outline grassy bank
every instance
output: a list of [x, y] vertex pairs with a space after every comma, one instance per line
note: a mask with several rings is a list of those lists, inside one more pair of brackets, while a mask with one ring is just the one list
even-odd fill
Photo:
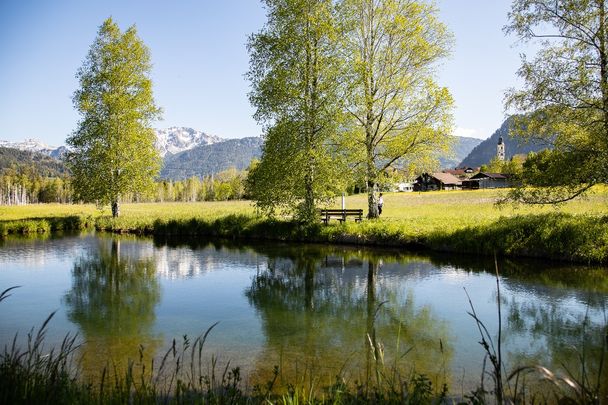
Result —
[[[608, 263], [608, 188], [601, 187], [594, 190], [588, 198], [553, 207], [530, 206], [522, 207], [503, 206], [498, 208], [495, 203], [501, 195], [500, 191], [492, 190], [385, 194], [385, 213], [380, 220], [344, 224], [332, 223], [328, 226], [320, 224], [304, 228], [285, 219], [270, 220], [257, 216], [251, 204], [245, 201], [227, 202], [187, 203], [124, 204], [121, 218], [112, 219], [107, 212], [100, 212], [90, 205], [39, 205], [15, 207], [0, 207], [0, 234], [46, 232], [57, 230], [94, 228], [98, 230], [126, 233], [151, 234], [161, 236], [171, 235], [258, 239], [274, 239], [288, 241], [400, 246], [472, 254], [496, 254], [508, 256], [529, 256], [581, 262]], [[346, 201], [347, 208], [366, 208], [365, 195], [349, 196]]]

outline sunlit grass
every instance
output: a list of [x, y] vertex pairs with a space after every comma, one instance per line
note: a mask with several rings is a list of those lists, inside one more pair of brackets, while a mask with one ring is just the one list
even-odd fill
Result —
[[[574, 214], [608, 215], [608, 187], [597, 187], [589, 196], [556, 206], [496, 206], [496, 201], [506, 192], [502, 190], [450, 191], [440, 191], [405, 193], [384, 193], [384, 211], [381, 222], [397, 222], [423, 229], [432, 229], [457, 228], [494, 221], [501, 217], [510, 217], [516, 215], [549, 213], [560, 212]], [[192, 218], [215, 219], [228, 215], [255, 215], [255, 209], [251, 201], [225, 201], [221, 202], [202, 202], [188, 203], [182, 202], [121, 204], [121, 222], [153, 222], [157, 219], [167, 220]], [[69, 216], [76, 215], [97, 217], [110, 215], [109, 207], [101, 210], [91, 204], [34, 204], [21, 206], [0, 206], [0, 221]], [[346, 208], [360, 208], [367, 212], [367, 197], [364, 193], [346, 197]], [[338, 197], [332, 207], [339, 208], [342, 200]]]
[[[15, 233], [42, 233], [64, 229], [81, 229], [93, 227], [99, 230], [128, 233], [217, 237], [228, 238], [273, 239], [303, 242], [325, 242], [431, 248], [435, 250], [482, 254], [502, 254], [512, 256], [533, 256], [587, 262], [608, 262], [608, 187], [596, 187], [587, 197], [555, 206], [496, 205], [506, 190], [447, 191], [404, 193], [384, 193], [384, 215], [378, 220], [365, 220], [359, 224], [349, 220], [345, 225], [332, 220], [328, 227], [320, 224], [303, 228], [286, 217], [270, 220], [258, 215], [254, 205], [248, 201], [181, 203], [146, 203], [121, 205], [121, 217], [112, 219], [108, 209], [100, 210], [92, 205], [34, 205], [11, 207], [0, 207], [0, 236]], [[367, 212], [367, 196], [362, 194], [346, 197], [346, 208], [360, 208]], [[340, 197], [334, 199], [333, 207], [340, 207], [342, 201]]]
[[[505, 190], [445, 191], [440, 191], [405, 193], [385, 193], [383, 213], [381, 221], [389, 223], [397, 222], [404, 226], [409, 226], [426, 232], [435, 230], [460, 229], [468, 226], [491, 223], [502, 217], [512, 217], [518, 215], [553, 213], [558, 212], [573, 214], [608, 215], [608, 187], [598, 187], [587, 197], [556, 206], [541, 206], [505, 205], [497, 206], [496, 202], [505, 194]], [[347, 208], [361, 208], [367, 211], [367, 199], [366, 195], [347, 196], [346, 203]], [[336, 199], [335, 207], [340, 208], [340, 199]]]
[[[215, 218], [230, 214], [252, 214], [254, 210], [252, 204], [248, 201], [225, 201], [223, 202], [207, 202], [185, 203], [180, 202], [162, 203], [140, 203], [124, 204], [120, 206], [121, 216], [127, 219], [144, 219], [153, 220], [159, 218], [170, 218], [179, 219], [195, 217], [200, 218]], [[63, 217], [77, 215], [98, 217], [111, 215], [109, 207], [100, 209], [92, 204], [32, 204], [17, 206], [0, 206], [0, 221], [55, 217]]]
[[31, 205], [9, 206], [0, 206], [0, 221], [11, 221], [37, 218], [60, 217], [65, 217], [74, 215], [83, 216], [101, 215], [94, 205], [90, 204], [85, 205], [61, 204], [29, 204]]

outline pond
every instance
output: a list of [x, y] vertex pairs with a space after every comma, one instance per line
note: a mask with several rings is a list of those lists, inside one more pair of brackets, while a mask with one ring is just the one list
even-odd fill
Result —
[[408, 375], [414, 372], [427, 375], [436, 384], [446, 383], [455, 394], [468, 392], [480, 383], [485, 352], [479, 343], [480, 332], [472, 316], [468, 295], [476, 312], [497, 345], [499, 325], [497, 300], [500, 295], [502, 351], [507, 371], [521, 365], [543, 365], [551, 369], [580, 369], [579, 355], [585, 352], [588, 369], [596, 368], [605, 332], [608, 297], [608, 271], [604, 268], [539, 262], [498, 260], [499, 286], [493, 259], [415, 254], [401, 251], [314, 245], [237, 245], [220, 243], [167, 241], [111, 235], [86, 234], [40, 239], [9, 238], [0, 242], [0, 290], [19, 285], [9, 298], [0, 303], [0, 345], [10, 344], [16, 333], [21, 344], [32, 327], [39, 327], [52, 311], [56, 311], [46, 335], [46, 345], [56, 345], [68, 333], [77, 333], [81, 344], [78, 350], [83, 373], [94, 378], [107, 363], [122, 367], [129, 360], [160, 358], [175, 341], [179, 347], [186, 335], [189, 342], [216, 323], [204, 345], [205, 360], [215, 360], [217, 367], [238, 366], [248, 387], [271, 378], [276, 365], [284, 381], [302, 381], [311, 376], [320, 384], [331, 384], [339, 374], [349, 381], [362, 381], [380, 364]]

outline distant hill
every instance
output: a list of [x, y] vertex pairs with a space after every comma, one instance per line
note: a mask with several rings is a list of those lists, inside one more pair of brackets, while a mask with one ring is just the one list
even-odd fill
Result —
[[15, 148], [1, 147], [0, 145], [0, 174], [11, 168], [18, 169], [28, 167], [33, 168], [39, 175], [47, 177], [56, 177], [66, 173], [66, 166], [59, 160], [46, 154], [47, 153], [20, 150]]
[[[157, 130], [157, 148], [164, 158], [163, 167], [160, 174], [161, 178], [178, 180], [196, 176], [205, 176], [225, 170], [233, 166], [240, 170], [247, 168], [253, 158], [261, 157], [262, 138], [252, 137], [237, 139], [225, 139], [189, 128], [181, 127], [172, 127], [164, 130]], [[4, 163], [0, 162], [0, 169], [18, 161], [26, 164], [40, 163], [41, 170], [46, 173], [63, 173], [66, 169], [60, 159], [67, 150], [66, 146], [51, 147], [39, 141], [28, 140], [24, 142], [13, 142], [11, 146], [9, 155], [13, 156], [10, 161], [8, 157], [4, 157]], [[440, 158], [441, 168], [453, 168], [468, 155], [470, 151], [482, 141], [474, 138], [460, 137], [456, 137], [452, 156]], [[8, 146], [9, 142], [0, 141]]]
[[[173, 127], [161, 130], [156, 130], [157, 138], [156, 146], [163, 159], [163, 168], [161, 172], [161, 178], [178, 180], [194, 176], [201, 176], [208, 175], [225, 170], [233, 166], [240, 170], [248, 167], [252, 159], [261, 156], [262, 138], [224, 139], [204, 132], [184, 127]], [[21, 142], [0, 141], [0, 170], [13, 166], [34, 166], [41, 175], [52, 176], [66, 172], [66, 167], [60, 160], [67, 151], [66, 146], [54, 147], [37, 140], [29, 139]]]
[[441, 169], [452, 169], [458, 166], [461, 161], [478, 145], [483, 141], [477, 138], [465, 137], [453, 136], [455, 140], [453, 147], [453, 152], [451, 156], [445, 157], [439, 157], [440, 165]]
[[513, 123], [513, 119], [509, 117], [493, 135], [472, 149], [472, 151], [461, 162], [458, 167], [478, 167], [491, 161], [496, 155], [496, 148], [499, 137], [502, 136], [505, 144], [505, 154], [507, 160], [518, 154], [523, 154], [527, 155], [530, 152], [537, 152], [547, 148], [547, 145], [536, 142], [525, 143], [522, 139], [511, 136], [511, 127]]
[[249, 137], [238, 139], [230, 139], [215, 143], [206, 145], [201, 145], [174, 155], [168, 154], [165, 156], [164, 163], [161, 173], [161, 178], [166, 179], [183, 179], [195, 176], [205, 176], [225, 170], [232, 167], [242, 170], [248, 167], [252, 159], [261, 157], [262, 138], [256, 137]]

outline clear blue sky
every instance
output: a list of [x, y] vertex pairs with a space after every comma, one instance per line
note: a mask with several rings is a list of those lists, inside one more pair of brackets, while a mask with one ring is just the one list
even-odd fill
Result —
[[[78, 84], [75, 77], [103, 20], [111, 15], [123, 30], [135, 23], [139, 35], [149, 47], [152, 55], [155, 100], [164, 110], [164, 120], [156, 123], [156, 127], [186, 126], [228, 138], [260, 135], [261, 131], [253, 119], [247, 96], [250, 87], [243, 76], [248, 68], [248, 57], [245, 45], [248, 35], [261, 28], [265, 20], [264, 8], [258, 0], [192, 0], [188, 1], [116, 0], [91, 1], [73, 0], [37, 1], [33, 0], [0, 0], [0, 140], [16, 141], [34, 137], [53, 146], [63, 144], [67, 135], [76, 128], [78, 117], [72, 106], [71, 97]], [[448, 24], [455, 36], [456, 42], [452, 58], [444, 62], [440, 70], [440, 82], [449, 87], [456, 100], [455, 122], [458, 134], [486, 138], [499, 127], [504, 117], [502, 98], [505, 89], [516, 84], [515, 72], [519, 64], [519, 50], [512, 47], [515, 38], [505, 38], [502, 32], [510, 2], [506, 0], [437, 0], [442, 20]]]

